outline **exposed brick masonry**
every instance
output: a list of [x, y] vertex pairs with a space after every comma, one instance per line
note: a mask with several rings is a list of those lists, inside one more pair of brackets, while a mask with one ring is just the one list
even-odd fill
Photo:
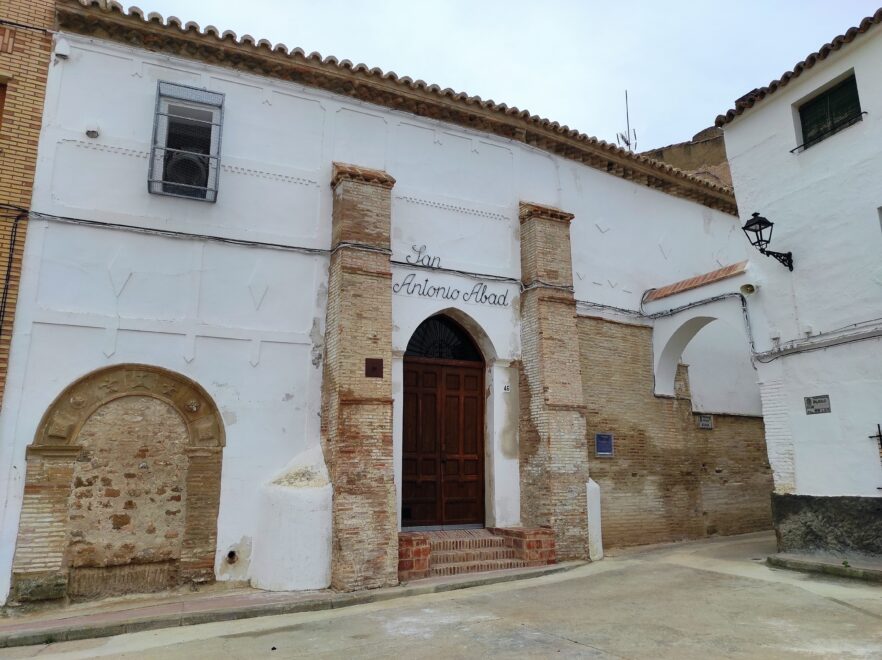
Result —
[[399, 533], [399, 579], [403, 582], [431, 577], [446, 576], [505, 569], [543, 566], [556, 563], [554, 532], [547, 528], [490, 528], [488, 529]]
[[[334, 491], [331, 588], [349, 591], [397, 584], [398, 559], [396, 498], [393, 477], [392, 428], [391, 337], [392, 330], [390, 264], [391, 188], [395, 180], [384, 173], [335, 163], [332, 181], [334, 191], [332, 244], [335, 249], [330, 262], [322, 393], [322, 444]], [[365, 358], [383, 360], [383, 378], [368, 378], [365, 374]]]
[[156, 589], [181, 583], [213, 581], [224, 434], [219, 411], [201, 387], [181, 376], [156, 367], [122, 364], [94, 371], [67, 387], [47, 410], [27, 451], [24, 497], [13, 564], [12, 599], [20, 601], [59, 598], [69, 595], [88, 597]]
[[586, 484], [588, 477], [585, 418], [572, 281], [569, 223], [573, 216], [560, 210], [522, 202], [520, 209], [522, 282], [527, 286], [521, 297], [521, 323], [522, 361], [520, 379], [520, 440], [521, 522], [527, 527], [548, 527], [554, 531], [558, 558], [587, 558], [587, 521]]
[[[653, 395], [652, 345], [651, 328], [580, 316], [578, 323], [583, 382], [588, 420], [588, 438], [592, 477], [601, 487], [603, 538], [606, 547], [627, 546], [702, 537], [714, 534], [736, 534], [771, 528], [770, 503], [772, 480], [766, 452], [762, 418], [715, 414], [713, 431], [698, 429], [690, 401], [686, 368], [681, 367], [677, 377], [676, 398], [660, 398]], [[594, 457], [594, 433], [614, 433], [615, 457]]]
[[[51, 36], [41, 31], [3, 26], [0, 30], [0, 85], [5, 85], [5, 98], [0, 105], [0, 203], [28, 209], [30, 207], [51, 45]], [[0, 265], [4, 273], [12, 251], [12, 267], [3, 323], [0, 329], [0, 401], [4, 390], [9, 357], [11, 334], [21, 274], [21, 266], [27, 226], [26, 220], [14, 221], [19, 212], [0, 209]], [[54, 0], [3, 0], [0, 15], [6, 20], [24, 25], [48, 29], [54, 26]], [[15, 223], [18, 227], [13, 248], [12, 237]]]
[[[72, 495], [70, 499], [70, 544], [68, 550], [68, 564], [72, 570], [177, 561], [180, 557], [187, 511], [186, 475], [188, 464], [186, 449], [189, 439], [186, 426], [175, 410], [163, 401], [147, 396], [131, 396], [111, 401], [90, 417], [78, 435], [84, 449], [75, 465]], [[69, 590], [70, 595], [101, 595], [102, 574], [97, 573], [97, 581], [88, 580]], [[137, 591], [161, 590], [175, 585], [173, 570], [168, 570], [163, 578], [154, 583], [136, 584]], [[133, 590], [126, 585], [119, 585], [124, 591]]]

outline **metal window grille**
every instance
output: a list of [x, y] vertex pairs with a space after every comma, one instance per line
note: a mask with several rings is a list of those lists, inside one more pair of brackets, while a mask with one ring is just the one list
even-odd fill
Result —
[[221, 133], [223, 118], [224, 94], [161, 81], [158, 84], [154, 121], [153, 140], [148, 178], [148, 189], [150, 193], [214, 202], [217, 198], [220, 163]]
[[799, 108], [800, 120], [803, 136], [803, 144], [798, 147], [794, 151], [808, 148], [837, 132], [861, 120], [863, 114], [861, 110], [855, 76], [851, 76], [843, 81], [804, 104]]

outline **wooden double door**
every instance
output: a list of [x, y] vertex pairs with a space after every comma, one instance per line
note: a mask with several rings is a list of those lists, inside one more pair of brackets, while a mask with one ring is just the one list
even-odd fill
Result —
[[402, 527], [484, 524], [484, 370], [482, 362], [405, 357], [404, 372]]

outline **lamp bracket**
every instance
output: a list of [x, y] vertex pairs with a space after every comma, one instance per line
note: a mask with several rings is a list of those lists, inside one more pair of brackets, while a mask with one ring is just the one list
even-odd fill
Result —
[[793, 263], [792, 252], [783, 253], [774, 251], [761, 249], [760, 252], [765, 255], [774, 258], [786, 267], [792, 272], [793, 270]]

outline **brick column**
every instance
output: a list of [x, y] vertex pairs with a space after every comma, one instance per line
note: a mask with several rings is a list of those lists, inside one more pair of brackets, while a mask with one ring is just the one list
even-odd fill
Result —
[[572, 270], [569, 225], [574, 215], [553, 208], [522, 202], [520, 206], [522, 279], [525, 289], [521, 296], [521, 322], [522, 360], [520, 394], [520, 441], [521, 519], [525, 527], [548, 526], [554, 531], [558, 559], [587, 559], [587, 509], [586, 484], [588, 477], [585, 407], [582, 386], [575, 302], [572, 290]]
[[332, 177], [333, 201], [332, 255], [330, 260], [322, 396], [322, 443], [334, 491], [333, 502], [332, 588], [347, 591], [397, 585], [398, 541], [395, 488], [393, 478], [391, 357], [392, 319], [390, 256], [391, 190], [395, 180], [384, 172], [335, 163]]
[[27, 468], [19, 530], [13, 565], [11, 599], [19, 602], [60, 598], [66, 595], [68, 576], [65, 555], [69, 540], [68, 533], [69, 500], [73, 480], [74, 466], [81, 447], [74, 446], [30, 446], [27, 451]]
[[222, 468], [222, 447], [187, 447], [188, 465], [186, 479], [186, 526], [181, 550], [179, 582], [213, 582], [217, 531], [217, 524], [220, 496], [220, 487]]

